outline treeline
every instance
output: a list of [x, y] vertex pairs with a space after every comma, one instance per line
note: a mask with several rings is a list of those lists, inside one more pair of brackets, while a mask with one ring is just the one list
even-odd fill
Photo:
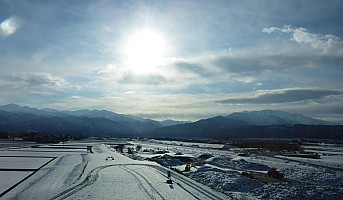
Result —
[[70, 135], [58, 134], [48, 134], [30, 133], [23, 133], [25, 134], [21, 134], [21, 139], [22, 137], [24, 141], [34, 141], [38, 143], [56, 143], [63, 142], [67, 141], [71, 139], [71, 137]]
[[12, 133], [0, 132], [0, 138], [3, 139], [7, 139], [20, 138], [24, 141], [27, 141], [41, 143], [55, 143], [64, 142], [72, 139], [74, 140], [78, 140], [83, 139], [86, 137], [78, 136], [74, 136], [63, 134], [47, 134], [35, 132], [16, 133]]
[[0, 139], [8, 139], [9, 137], [9, 135], [5, 132], [0, 132]]
[[287, 141], [264, 140], [235, 140], [233, 141], [229, 141], [227, 144], [238, 147], [243, 148], [255, 148], [268, 150], [273, 151], [291, 151], [289, 152], [298, 151], [302, 151], [301, 142]]

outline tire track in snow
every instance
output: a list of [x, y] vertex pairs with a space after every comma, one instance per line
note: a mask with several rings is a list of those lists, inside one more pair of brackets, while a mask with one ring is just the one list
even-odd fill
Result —
[[126, 171], [130, 174], [136, 178], [136, 179], [151, 198], [152, 199], [157, 199], [152, 195], [154, 194], [150, 194], [144, 186], [140, 179], [138, 178], [140, 177], [149, 185], [152, 190], [156, 193], [163, 199], [165, 199], [153, 186], [147, 179], [136, 171], [127, 167], [128, 166], [120, 166], [120, 168]]
[[108, 167], [110, 167], [113, 165], [105, 165], [107, 166], [102, 166], [95, 168], [91, 171], [90, 171], [86, 177], [82, 182], [67, 189], [55, 195], [48, 199], [51, 200], [60, 199], [64, 199], [70, 196], [79, 191], [85, 187], [86, 187], [95, 183], [98, 178], [99, 174], [98, 176], [99, 171]]
[[[94, 184], [97, 180], [99, 176], [99, 171], [109, 167], [113, 167], [117, 166], [126, 171], [136, 178], [139, 182], [142, 187], [145, 191], [151, 198], [151, 199], [155, 199], [155, 197], [150, 194], [136, 175], [128, 170], [132, 170], [125, 167], [128, 164], [112, 164], [114, 165], [110, 165], [102, 166], [98, 167], [89, 172], [85, 179], [80, 183], [73, 186], [49, 198], [49, 200], [61, 199], [61, 200], [71, 196], [77, 192], [90, 185]], [[161, 195], [148, 181], [145, 177], [142, 177], [150, 186], [156, 193], [160, 195], [162, 199], [165, 199]], [[140, 175], [139, 173], [135, 172], [136, 174]]]
[[168, 171], [172, 172], [174, 179], [178, 180], [178, 182], [173, 181], [187, 192], [193, 196], [198, 199], [203, 199], [195, 196], [196, 195], [181, 185], [181, 183], [191, 188], [199, 193], [207, 199], [218, 200], [222, 200], [223, 198], [212, 192], [206, 189], [195, 184], [191, 183], [182, 175], [176, 173], [163, 167], [155, 165], [147, 164], [114, 164], [102, 166], [95, 168], [88, 173], [86, 177], [82, 182], [75, 185], [49, 198], [49, 200], [61, 199], [61, 200], [71, 196], [77, 192], [90, 185], [94, 184], [97, 180], [99, 176], [99, 171], [109, 167], [113, 167], [118, 166], [122, 169], [125, 170], [135, 177], [139, 181], [143, 188], [152, 199], [155, 199], [146, 189], [141, 182], [137, 176], [132, 173], [137, 174], [145, 180], [156, 193], [164, 199], [162, 195], [155, 189], [147, 179], [137, 172], [133, 170], [134, 172], [129, 171], [130, 169], [126, 166], [145, 166], [153, 168], [157, 170], [161, 174], [166, 177], [165, 175]]

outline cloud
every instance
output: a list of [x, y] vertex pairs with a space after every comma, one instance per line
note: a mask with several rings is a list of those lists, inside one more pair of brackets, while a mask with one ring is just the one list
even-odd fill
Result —
[[253, 73], [262, 69], [267, 69], [272, 67], [274, 66], [268, 66], [264, 63], [260, 63], [262, 62], [251, 57], [238, 57], [224, 56], [220, 56], [213, 60], [213, 64], [218, 67], [228, 72], [240, 74], [246, 74]]
[[310, 100], [315, 100], [330, 96], [334, 96], [343, 94], [343, 92], [335, 90], [330, 90], [308, 89], [282, 89], [280, 90], [279, 90], [262, 91], [262, 93], [252, 97], [234, 98], [227, 99], [225, 100], [217, 101], [217, 103], [230, 104], [265, 104], [286, 103], [298, 102]]
[[82, 97], [78, 96], [71, 96], [70, 99], [80, 99]]
[[32, 94], [47, 95], [52, 95], [57, 93], [55, 92], [64, 93], [73, 90], [78, 89], [68, 83], [65, 79], [58, 77], [52, 75], [48, 73], [36, 72], [23, 72], [21, 73], [17, 73], [9, 76], [5, 76], [1, 77], [0, 82], [0, 87], [4, 95], [8, 97], [12, 96], [24, 96], [28, 99], [28, 93]]
[[166, 76], [166, 73], [155, 72], [153, 73], [138, 73], [122, 65], [109, 64], [100, 69], [101, 70], [96, 70], [88, 74], [84, 74], [84, 76], [89, 77], [89, 81], [87, 81], [81, 84], [82, 88], [81, 93], [85, 93], [89, 94], [90, 92], [95, 93], [97, 97], [102, 96], [120, 96], [125, 95], [125, 98], [134, 98], [137, 93], [150, 93], [148, 94], [161, 93], [164, 89], [170, 90], [171, 87], [176, 87], [173, 81], [170, 77]]
[[296, 42], [298, 43], [302, 43], [310, 45], [312, 48], [320, 50], [325, 53], [339, 53], [339, 54], [343, 53], [343, 41], [338, 37], [334, 35], [330, 34], [320, 34], [310, 33], [307, 29], [302, 27], [298, 28], [293, 28], [292, 26], [288, 25], [283, 25], [285, 26], [281, 28], [275, 27], [265, 28], [264, 27], [262, 31], [267, 33], [270, 34], [275, 32], [279, 32], [292, 34], [292, 36], [291, 40]]
[[209, 69], [205, 67], [200, 64], [194, 63], [187, 61], [177, 61], [173, 63], [174, 67], [178, 70], [183, 73], [194, 73], [199, 75], [203, 77], [210, 77], [214, 75], [215, 75], [214, 71]]
[[[170, 64], [169, 69], [175, 70], [174, 74], [182, 78], [179, 79], [185, 86], [190, 85], [199, 84], [204, 86], [221, 82], [250, 84], [255, 83], [261, 83], [267, 87], [272, 81], [280, 88], [284, 87], [283, 84], [292, 79], [292, 83], [285, 87], [323, 87], [319, 82], [323, 82], [325, 86], [338, 81], [332, 76], [328, 76], [328, 74], [340, 74], [343, 61], [343, 56], [336, 55], [336, 53], [329, 53], [323, 54], [322, 52], [312, 49], [305, 51], [297, 46], [280, 47], [276, 46], [264, 46], [259, 48], [239, 49], [234, 49], [230, 51], [226, 51], [216, 52], [195, 57], [176, 59]], [[314, 74], [319, 73], [323, 70], [325, 70], [324, 76], [313, 77]], [[310, 81], [315, 85], [309, 85]], [[317, 78], [317, 82], [313, 81]]]
[[275, 27], [272, 27], [268, 28], [263, 28], [263, 30], [261, 31], [268, 33], [269, 34], [274, 32], [279, 31], [280, 28]]
[[65, 78], [58, 77], [52, 74], [43, 72], [22, 72], [6, 76], [0, 76], [0, 81], [1, 95], [6, 102], [15, 102], [19, 104], [34, 105], [38, 106], [47, 105], [52, 102], [57, 102], [63, 99], [68, 99], [72, 96], [81, 95], [82, 91], [77, 91], [78, 88], [74, 86], [64, 79]]
[[255, 78], [244, 72], [244, 68], [239, 72], [235, 70], [228, 70], [232, 65], [228, 64], [220, 63], [219, 59], [225, 59], [229, 57], [229, 55], [224, 55], [221, 53], [216, 54], [206, 55], [187, 59], [183, 59], [175, 60], [171, 63], [169, 67], [174, 70], [174, 80], [177, 75], [178, 83], [182, 81], [184, 86], [198, 84], [202, 85], [206, 83], [209, 84], [221, 82], [230, 82], [251, 83], [255, 81]]
[[142, 74], [128, 73], [124, 75], [120, 81], [119, 79], [119, 83], [126, 84], [136, 84], [153, 85], [158, 85], [166, 81], [166, 80], [162, 75], [158, 74]]
[[127, 91], [123, 94], [129, 95], [136, 94], [136, 92], [134, 91]]
[[107, 65], [105, 69], [98, 71], [95, 76], [96, 81], [103, 82], [112, 83], [124, 85], [127, 84], [131, 84], [150, 85], [159, 85], [165, 82], [166, 82], [166, 78], [161, 74], [156, 73], [144, 74], [136, 73], [133, 71], [125, 67], [109, 64], [111, 65]]
[[67, 85], [67, 81], [62, 78], [56, 77], [48, 73], [38, 72], [25, 72], [27, 73], [22, 73], [14, 75], [13, 78], [23, 87], [39, 87], [53, 89], [59, 89], [64, 87]]

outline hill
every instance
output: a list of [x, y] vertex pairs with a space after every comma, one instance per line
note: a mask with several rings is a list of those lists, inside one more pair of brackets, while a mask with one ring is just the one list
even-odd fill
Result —
[[218, 116], [213, 118], [200, 120], [196, 122], [192, 123], [178, 125], [158, 128], [147, 134], [156, 137], [187, 138], [191, 137], [196, 138], [213, 138], [217, 139], [248, 138], [307, 138], [330, 139], [343, 139], [343, 126], [335, 125], [333, 123], [308, 117], [306, 116], [279, 111], [267, 110], [262, 111], [242, 112], [233, 113], [224, 117], [222, 116]]
[[343, 126], [335, 125], [333, 123], [308, 117], [301, 115], [278, 111], [268, 110], [247, 112], [233, 113], [224, 117], [220, 116], [204, 119], [191, 123], [168, 120], [160, 122], [135, 116], [120, 114], [105, 110], [83, 110], [71, 111], [67, 110], [41, 109], [19, 106], [15, 104], [0, 106], [0, 132], [15, 133], [23, 133], [29, 131], [44, 133], [61, 133], [73, 135], [110, 137], [147, 137], [170, 138], [214, 138], [218, 139], [243, 138], [312, 138], [335, 139], [343, 139]]
[[311, 125], [334, 125], [334, 123], [329, 122], [308, 117], [303, 115], [285, 112], [272, 110], [261, 110], [263, 111], [240, 112], [236, 112], [226, 116], [226, 118], [239, 120], [244, 121], [251, 125], [292, 125], [296, 124]]

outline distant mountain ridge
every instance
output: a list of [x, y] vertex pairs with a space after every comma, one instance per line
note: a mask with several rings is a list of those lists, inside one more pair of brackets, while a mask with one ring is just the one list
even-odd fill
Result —
[[104, 110], [90, 110], [86, 109], [73, 111], [65, 110], [57, 110], [48, 108], [42, 109], [33, 108], [26, 106], [22, 106], [24, 107], [14, 104], [9, 104], [1, 106], [0, 105], [0, 110], [17, 113], [26, 113], [44, 115], [54, 116], [57, 115], [70, 115], [79, 117], [83, 116], [84, 117], [101, 118], [105, 118], [119, 120], [133, 120], [144, 121], [145, 119], [140, 117], [115, 113], [110, 111]]
[[178, 121], [167, 119], [169, 120], [164, 120], [159, 123], [162, 124], [164, 126], [172, 126], [181, 124], [190, 123], [192, 122], [190, 121]]
[[14, 104], [0, 106], [0, 132], [13, 132], [20, 133], [30, 130], [45, 133], [62, 133], [74, 135], [113, 137], [157, 137], [212, 138], [300, 138], [320, 138], [343, 139], [343, 126], [338, 126], [333, 123], [308, 117], [303, 115], [289, 113], [280, 111], [268, 110], [245, 112], [238, 112], [225, 116], [220, 116], [199, 120], [195, 122], [183, 122], [170, 120], [166, 120], [161, 122], [130, 115], [119, 114], [106, 110], [79, 110], [75, 111], [48, 109], [41, 109], [19, 106]]
[[[36, 130], [40, 131], [44, 129], [44, 132], [49, 132], [48, 129], [42, 127], [56, 127], [55, 122], [56, 118], [60, 119], [60, 123], [64, 122], [65, 127], [74, 127], [77, 132], [81, 132], [86, 134], [91, 131], [94, 135], [91, 125], [87, 122], [92, 121], [92, 127], [98, 127], [98, 132], [104, 133], [109, 133], [108, 127], [103, 127], [98, 124], [102, 124], [101, 119], [106, 122], [108, 126], [113, 128], [113, 133], [121, 132], [124, 134], [134, 134], [149, 131], [164, 126], [165, 122], [160, 122], [153, 120], [131, 115], [118, 114], [107, 110], [90, 110], [86, 109], [73, 111], [65, 110], [57, 110], [48, 108], [42, 109], [33, 108], [26, 106], [21, 106], [14, 104], [0, 105], [0, 111], [5, 111], [9, 113], [0, 112], [0, 131], [10, 130], [15, 131]], [[40, 122], [41, 127], [37, 126], [33, 130], [34, 124], [38, 122], [34, 121], [29, 125], [27, 121], [31, 118], [35, 119], [40, 118], [47, 123], [42, 125]], [[18, 116], [10, 121], [3, 120], [10, 113]], [[178, 121], [169, 120], [168, 123], [173, 125], [183, 123]], [[83, 130], [83, 126], [87, 125], [91, 129], [87, 130]], [[51, 132], [58, 132], [58, 130], [51, 128]], [[68, 117], [74, 119], [69, 121], [64, 120]], [[22, 119], [25, 113], [26, 119]], [[80, 119], [86, 122], [83, 124]], [[72, 132], [72, 128], [68, 131], [68, 132]], [[4, 127], [5, 122], [8, 124]], [[15, 128], [8, 128], [13, 127]]]
[[292, 125], [296, 124], [311, 125], [335, 125], [334, 123], [316, 119], [302, 115], [279, 111], [271, 110], [263, 110], [261, 111], [254, 111], [246, 112], [248, 111], [240, 112], [236, 112], [229, 115], [225, 116], [226, 118], [239, 120], [244, 121], [251, 125]]
[[115, 135], [123, 137], [124, 136], [130, 136], [135, 132], [131, 128], [117, 122], [112, 121], [108, 119], [102, 118], [89, 118], [85, 117], [65, 116], [45, 116], [26, 113], [16, 113], [0, 110], [0, 132], [18, 133], [22, 133], [30, 131], [50, 134], [48, 133], [60, 134], [60, 133], [73, 135], [96, 136], [108, 136]]
[[182, 124], [173, 126], [157, 128], [148, 134], [154, 137], [180, 137], [209, 138], [223, 139], [242, 138], [302, 138], [335, 139], [343, 139], [343, 126], [337, 125], [333, 123], [308, 117], [302, 115], [289, 113], [280, 111], [266, 110], [260, 111], [233, 113], [224, 117], [223, 116], [219, 116], [207, 119], [203, 119], [193, 123]]

